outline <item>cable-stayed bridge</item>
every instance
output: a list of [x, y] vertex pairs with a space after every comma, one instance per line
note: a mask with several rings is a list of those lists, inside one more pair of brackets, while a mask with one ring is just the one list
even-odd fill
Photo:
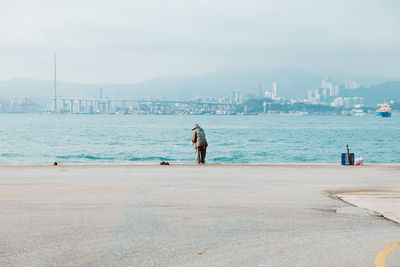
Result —
[[67, 98], [57, 97], [53, 99], [53, 113], [84, 113], [88, 114], [101, 113], [113, 113], [120, 112], [125, 113], [133, 111], [139, 113], [153, 112], [157, 109], [161, 113], [169, 113], [170, 109], [191, 111], [193, 113], [198, 113], [202, 111], [211, 111], [215, 112], [218, 111], [222, 112], [223, 111], [232, 113], [236, 108], [237, 104], [229, 103], [208, 102], [206, 101], [158, 100], [119, 99], [97, 98]]

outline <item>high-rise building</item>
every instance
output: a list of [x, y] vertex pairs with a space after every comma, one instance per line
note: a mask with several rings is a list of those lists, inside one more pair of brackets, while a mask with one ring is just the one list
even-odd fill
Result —
[[262, 98], [263, 96], [262, 84], [260, 83], [256, 83], [254, 86], [254, 94], [256, 97], [257, 98]]
[[339, 86], [337, 85], [335, 85], [334, 92], [335, 92], [335, 96], [339, 96], [340, 92]]
[[274, 83], [273, 81], [272, 88], [272, 97], [275, 98], [278, 96], [278, 86], [276, 80]]
[[331, 88], [329, 88], [329, 95], [330, 97], [334, 97], [335, 95], [335, 93], [333, 87]]
[[240, 91], [233, 91], [232, 96], [232, 103], [237, 104], [241, 104]]
[[352, 90], [360, 88], [360, 86], [359, 82], [355, 81], [349, 81], [345, 80], [344, 83], [344, 88], [348, 90]]
[[315, 89], [315, 100], [319, 100], [320, 98], [319, 89]]
[[322, 80], [321, 84], [321, 88], [325, 88], [329, 89], [333, 87], [333, 84], [327, 80], [329, 79], [327, 77], [326, 79]]
[[[321, 86], [324, 90], [325, 89], [329, 90], [329, 96], [332, 97], [339, 96], [340, 92], [340, 88], [339, 85], [336, 85], [331, 82], [328, 81], [328, 78], [322, 80]], [[357, 84], [352, 84], [355, 86], [357, 86]], [[345, 88], [346, 86], [346, 80], [345, 82]]]
[[310, 103], [313, 99], [313, 91], [311, 90], [308, 91], [308, 95], [307, 98], [309, 102], [310, 100]]
[[329, 89], [325, 88], [322, 90], [322, 94], [324, 98], [327, 98], [328, 94], [327, 92], [328, 90]]

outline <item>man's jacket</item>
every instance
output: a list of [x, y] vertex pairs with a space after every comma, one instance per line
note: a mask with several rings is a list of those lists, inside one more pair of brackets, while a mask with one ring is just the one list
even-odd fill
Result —
[[202, 128], [196, 128], [193, 132], [192, 144], [193, 143], [195, 144], [195, 148], [202, 147], [207, 147], [208, 145], [208, 143], [207, 143], [204, 131]]

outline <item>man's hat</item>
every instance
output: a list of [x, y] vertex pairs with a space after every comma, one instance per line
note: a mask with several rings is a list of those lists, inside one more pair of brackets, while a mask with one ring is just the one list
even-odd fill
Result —
[[197, 129], [195, 128], [199, 128], [201, 127], [197, 124], [194, 124], [192, 130]]

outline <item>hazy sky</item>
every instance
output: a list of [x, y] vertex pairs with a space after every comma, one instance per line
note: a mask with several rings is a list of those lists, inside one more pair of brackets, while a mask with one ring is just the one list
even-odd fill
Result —
[[234, 67], [263, 66], [273, 67], [294, 66], [315, 72], [326, 71], [373, 74], [388, 76], [400, 76], [400, 1], [396, 0], [334, 0], [280, 1], [254, 0], [239, 1], [229, 0], [179, 0], [81, 1], [0, 0], [0, 80], [21, 77], [50, 79], [52, 54], [56, 50], [58, 62], [58, 76], [60, 80], [80, 82], [135, 82], [166, 75], [199, 74], [216, 70]]

